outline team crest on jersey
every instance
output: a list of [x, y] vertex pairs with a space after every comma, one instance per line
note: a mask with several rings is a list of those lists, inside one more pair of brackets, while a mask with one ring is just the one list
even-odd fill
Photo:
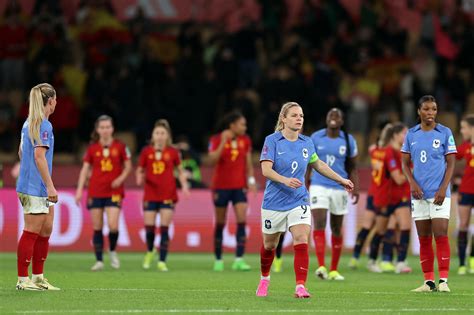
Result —
[[346, 153], [346, 146], [340, 146], [339, 149], [339, 154], [341, 155], [345, 155]]
[[440, 147], [440, 140], [438, 139], [434, 139], [433, 142], [433, 148], [437, 149], [438, 148]]
[[307, 148], [303, 148], [302, 150], [302, 154], [305, 159], [307, 159], [309, 155], [308, 150]]

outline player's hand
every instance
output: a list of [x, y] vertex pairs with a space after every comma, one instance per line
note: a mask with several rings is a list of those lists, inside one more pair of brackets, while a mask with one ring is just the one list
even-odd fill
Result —
[[286, 178], [286, 181], [285, 179], [284, 184], [288, 187], [296, 189], [297, 188], [301, 187], [303, 184], [299, 179], [295, 178]]
[[184, 185], [182, 188], [183, 195], [186, 197], [189, 197], [191, 195], [189, 187], [189, 185]]
[[411, 187], [411, 195], [412, 195], [414, 199], [420, 200], [423, 199], [423, 192], [422, 190], [417, 183], [413, 183], [413, 185], [409, 187]]
[[54, 186], [50, 187], [47, 187], [47, 196], [48, 194], [47, 200], [52, 203], [57, 203], [58, 201], [58, 194]]
[[354, 184], [348, 179], [342, 179], [340, 183], [345, 189], [346, 191], [351, 192], [352, 192], [354, 188]]
[[78, 205], [79, 206], [81, 202], [82, 198], [82, 190], [77, 190], [75, 195], [75, 199], [76, 205]]
[[435, 194], [433, 203], [436, 205], [442, 205], [446, 196], [446, 190], [444, 189], [439, 189]]
[[118, 178], [116, 178], [113, 182], [112, 180], [111, 187], [115, 189], [116, 188], [120, 187], [122, 183], [122, 181]]
[[358, 191], [353, 190], [351, 196], [352, 194], [352, 204], [354, 205], [358, 203], [360, 195]]
[[222, 142], [226, 142], [233, 137], [233, 132], [231, 130], [227, 129], [221, 132], [221, 136]]
[[136, 176], [136, 183], [139, 187], [140, 186], [143, 184], [144, 178], [144, 174], [142, 173], [137, 173]]

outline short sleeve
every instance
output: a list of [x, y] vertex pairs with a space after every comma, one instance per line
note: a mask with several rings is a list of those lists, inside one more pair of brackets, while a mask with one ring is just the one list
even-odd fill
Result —
[[93, 163], [93, 157], [92, 146], [89, 146], [86, 151], [83, 158], [83, 162], [85, 162], [91, 164]]
[[219, 145], [220, 141], [220, 137], [214, 136], [210, 139], [208, 147], [208, 152], [212, 152], [216, 150]]
[[138, 164], [139, 167], [145, 168], [147, 163], [147, 152], [146, 148], [147, 147], [143, 148], [140, 154]]
[[275, 143], [273, 138], [269, 137], [268, 136], [265, 140], [261, 153], [260, 159], [260, 163], [262, 161], [268, 160], [274, 162], [275, 160]]
[[470, 149], [470, 145], [469, 142], [464, 142], [457, 148], [458, 150], [458, 152], [456, 154], [456, 159], [458, 160], [462, 160], [465, 156], [466, 150], [468, 150]]
[[385, 159], [386, 164], [389, 171], [390, 172], [400, 169], [399, 165], [397, 162], [393, 149], [388, 149], [390, 150], [386, 150], [386, 154]]
[[130, 159], [131, 157], [131, 153], [129, 148], [127, 147], [129, 146], [123, 145], [122, 152], [122, 157], [123, 161], [131, 160]]
[[410, 140], [411, 137], [409, 136], [411, 135], [410, 132], [408, 132], [404, 140], [404, 142], [401, 149], [401, 152], [406, 153], [411, 153]]
[[445, 147], [445, 155], [458, 153], [457, 152], [457, 151], [454, 137], [450, 129], [448, 127], [445, 132], [446, 137], [446, 141], [447, 145]]
[[350, 149], [350, 157], [353, 158], [357, 156], [358, 154], [358, 150], [357, 143], [353, 136], [351, 135], [349, 135]]
[[35, 147], [40, 147], [38, 146], [50, 148], [52, 144], [53, 138], [53, 132], [51, 123], [47, 121], [43, 121], [40, 127], [40, 139], [41, 143], [36, 143], [35, 141]]

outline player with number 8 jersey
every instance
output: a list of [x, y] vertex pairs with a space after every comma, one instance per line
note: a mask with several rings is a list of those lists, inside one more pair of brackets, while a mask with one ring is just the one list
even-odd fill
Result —
[[262, 205], [261, 216], [263, 239], [263, 245], [261, 249], [261, 278], [255, 295], [262, 297], [267, 296], [270, 282], [270, 270], [281, 234], [289, 230], [293, 237], [293, 245], [295, 253], [294, 268], [296, 279], [295, 298], [309, 298], [310, 296], [305, 287], [309, 265], [308, 246], [309, 235], [311, 228], [311, 218], [309, 196], [308, 191], [304, 185], [304, 178], [308, 165], [323, 175], [337, 182], [349, 191], [354, 187], [351, 181], [343, 178], [335, 172], [325, 163], [319, 159], [315, 151], [314, 146], [310, 138], [300, 134], [304, 119], [302, 108], [296, 102], [290, 102], [283, 105], [280, 112], [275, 133], [266, 137], [260, 158], [262, 173], [267, 179]]
[[[447, 237], [451, 206], [450, 182], [454, 169], [456, 147], [454, 138], [450, 129], [440, 124], [435, 121], [438, 106], [435, 98], [430, 95], [425, 95], [418, 102], [418, 113], [421, 123], [410, 129], [407, 134], [401, 150], [403, 170], [410, 184], [412, 200], [412, 216], [415, 221], [420, 243], [420, 261], [425, 280], [424, 285], [412, 291], [419, 292], [430, 292], [438, 290], [444, 292], [450, 292], [447, 281], [449, 271], [450, 253], [449, 242]], [[434, 280], [434, 254], [432, 246], [432, 238], [433, 234], [436, 242], [436, 249], [440, 281], [437, 289]], [[409, 166], [413, 162], [413, 172]]]

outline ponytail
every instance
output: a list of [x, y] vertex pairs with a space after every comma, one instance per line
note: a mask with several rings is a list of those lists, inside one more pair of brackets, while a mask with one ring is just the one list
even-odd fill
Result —
[[283, 104], [279, 114], [277, 123], [275, 127], [275, 131], [282, 131], [284, 128], [283, 118], [285, 118], [290, 108], [295, 107], [301, 107], [298, 103], [294, 102], [288, 102], [284, 104]]
[[380, 136], [377, 142], [377, 147], [381, 148], [386, 146], [389, 142], [391, 138], [392, 134], [393, 135], [391, 130], [393, 127], [394, 126], [390, 123], [387, 123], [382, 130], [380, 134]]
[[42, 83], [33, 87], [30, 92], [29, 99], [29, 112], [27, 120], [28, 124], [28, 134], [31, 142], [33, 146], [42, 144], [40, 137], [40, 129], [42, 121], [45, 119], [45, 115], [44, 108], [47, 104], [48, 100], [56, 95], [56, 91], [54, 89], [50, 84], [46, 83]]

